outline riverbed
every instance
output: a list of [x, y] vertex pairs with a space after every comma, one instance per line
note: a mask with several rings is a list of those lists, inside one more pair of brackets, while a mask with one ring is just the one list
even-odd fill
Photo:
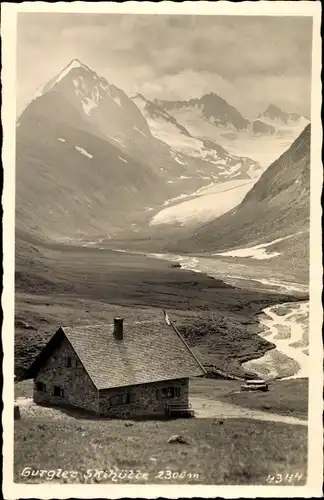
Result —
[[[267, 380], [276, 379], [307, 378], [309, 373], [309, 300], [304, 300], [280, 304], [265, 308], [258, 317], [258, 321], [265, 329], [259, 334], [276, 347], [269, 351], [262, 357], [242, 363], [242, 367]], [[279, 293], [286, 294], [307, 295], [308, 289], [307, 285], [257, 276], [253, 268], [243, 268], [237, 265], [231, 265], [214, 259], [166, 254], [160, 254], [154, 253], [147, 256], [179, 263], [180, 267], [198, 273], [205, 273], [212, 277], [221, 279], [226, 283], [237, 287], [256, 286]]]
[[260, 324], [264, 326], [264, 330], [260, 335], [270, 342], [275, 344], [275, 348], [269, 351], [263, 356], [257, 359], [251, 360], [241, 365], [245, 368], [252, 371], [266, 380], [279, 378], [283, 379], [306, 378], [309, 376], [309, 327], [308, 323], [309, 315], [309, 301], [290, 303], [272, 306], [264, 309], [262, 313], [259, 317]]
[[257, 319], [264, 330], [259, 335], [273, 344], [274, 348], [261, 357], [243, 363], [242, 367], [248, 371], [268, 380], [278, 378], [283, 379], [308, 377], [308, 346], [309, 342], [308, 335], [309, 304], [308, 297], [308, 285], [284, 280], [266, 271], [260, 273], [260, 269], [251, 265], [228, 261], [214, 257], [204, 257], [189, 255], [180, 255], [168, 253], [147, 253], [139, 251], [118, 250], [114, 250], [127, 254], [140, 254], [152, 259], [167, 261], [177, 264], [183, 269], [197, 273], [203, 273], [213, 278], [221, 280], [237, 289], [250, 290], [284, 296], [290, 295], [296, 298], [296, 302], [274, 304], [262, 310]]

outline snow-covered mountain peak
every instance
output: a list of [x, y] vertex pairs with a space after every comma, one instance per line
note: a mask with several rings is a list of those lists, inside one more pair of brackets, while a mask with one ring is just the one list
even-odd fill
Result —
[[43, 95], [51, 90], [71, 72], [72, 70], [77, 69], [96, 75], [88, 66], [84, 64], [78, 59], [74, 59], [66, 66], [53, 78], [46, 83], [38, 87], [34, 95], [33, 100]]
[[[146, 135], [150, 135], [149, 128], [141, 112], [124, 91], [112, 84], [78, 59], [74, 59], [46, 83], [37, 89], [31, 102], [33, 109], [42, 114], [44, 108], [51, 107], [53, 113], [62, 103], [61, 116], [65, 111], [64, 103], [69, 103], [79, 116], [81, 120], [86, 120], [93, 130], [102, 136], [115, 139], [123, 137], [129, 139], [132, 134], [137, 135], [136, 128]], [[66, 116], [65, 120], [73, 125], [76, 119]]]
[[78, 68], [94, 74], [95, 74], [89, 67], [82, 63], [77, 59], [73, 59], [53, 80], [51, 82], [53, 86], [60, 81], [72, 70]]
[[310, 121], [305, 117], [293, 112], [286, 112], [277, 106], [272, 104], [271, 103], [263, 113], [259, 115], [259, 119], [260, 118], [264, 120], [270, 120], [273, 122], [277, 122], [281, 123], [285, 125], [292, 125], [301, 123], [303, 129]]
[[68, 67], [69, 66], [70, 68], [75, 67], [82, 67], [88, 70], [89, 70], [89, 67], [80, 61], [79, 59], [75, 58], [69, 63]]

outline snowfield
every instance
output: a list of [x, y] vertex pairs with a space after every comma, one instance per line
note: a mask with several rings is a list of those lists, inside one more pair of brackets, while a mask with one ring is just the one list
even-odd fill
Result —
[[83, 97], [82, 104], [83, 109], [86, 114], [90, 115], [92, 109], [96, 108], [98, 105], [94, 99]]
[[264, 170], [284, 153], [294, 141], [298, 135], [297, 133], [290, 136], [291, 137], [263, 136], [252, 136], [251, 133], [243, 132], [237, 132], [235, 141], [219, 136], [219, 140], [229, 153], [239, 155], [246, 156], [250, 155], [256, 161], [260, 164], [263, 170]]
[[[207, 122], [195, 114], [194, 119], [200, 123], [201, 119], [204, 127], [214, 127], [214, 133], [212, 133], [213, 129], [208, 129], [211, 135], [204, 135], [199, 132], [199, 125], [196, 137], [190, 136], [190, 133], [186, 132], [186, 122], [183, 125], [173, 121], [176, 119], [171, 114], [164, 112], [162, 108], [154, 108], [153, 104], [141, 96], [137, 95], [132, 97], [145, 118], [149, 126], [152, 135], [170, 146], [175, 161], [184, 166], [187, 162], [180, 157], [179, 152], [218, 166], [223, 165], [227, 165], [228, 169], [220, 175], [236, 176], [240, 175], [245, 158], [232, 153], [228, 154], [218, 143], [215, 133], [215, 126]], [[252, 164], [246, 173], [251, 178], [256, 178], [260, 176], [262, 172], [258, 164]], [[204, 139], [209, 139], [209, 143], [205, 145]], [[221, 140], [220, 145], [225, 141]], [[214, 170], [218, 173], [218, 169]]]
[[178, 163], [182, 165], [186, 165], [187, 163], [188, 162], [184, 161], [182, 155], [177, 154], [177, 152], [172, 148], [171, 147], [170, 153], [173, 159]]
[[135, 126], [136, 127], [133, 127], [135, 131], [136, 131], [145, 137], [148, 137], [146, 134]]
[[108, 136], [106, 137], [108, 137], [119, 144], [121, 146], [124, 148], [125, 148], [125, 146], [123, 142], [119, 139], [114, 137]]
[[[272, 136], [254, 136], [251, 130], [245, 130], [239, 131], [230, 127], [217, 126], [203, 118], [196, 108], [188, 106], [177, 109], [168, 110], [170, 114], [177, 120], [180, 125], [184, 126], [193, 137], [198, 137], [215, 142], [222, 145], [231, 155], [249, 157], [260, 164], [262, 171], [266, 168], [285, 152], [294, 141], [300, 134], [309, 121], [303, 117], [298, 123], [290, 123], [286, 125], [280, 122], [280, 132]], [[262, 116], [261, 120], [268, 125], [274, 125], [278, 130], [278, 123], [266, 120]], [[257, 175], [258, 171], [253, 173]]]
[[256, 245], [256, 246], [239, 249], [232, 250], [220, 253], [215, 253], [212, 255], [219, 256], [223, 256], [244, 258], [248, 258], [248, 257], [259, 260], [264, 260], [273, 258], [279, 256], [283, 252], [269, 252], [268, 254], [267, 248], [274, 245], [279, 242], [283, 241], [290, 238], [302, 233], [301, 231], [297, 233], [273, 240], [267, 243]]
[[118, 97], [114, 97], [113, 99], [117, 105], [121, 107], [122, 106], [121, 101]]
[[[186, 135], [174, 124], [160, 118], [152, 119], [148, 114], [144, 114], [151, 130], [152, 135], [157, 138], [168, 144], [176, 150], [190, 156], [199, 157], [203, 157], [204, 144], [201, 140]], [[218, 158], [216, 151], [214, 159]]]
[[76, 150], [85, 156], [91, 159], [93, 158], [93, 155], [88, 152], [84, 149], [79, 146], [76, 145], [75, 148]]
[[[154, 216], [150, 221], [150, 225], [172, 224], [189, 225], [193, 225], [200, 222], [206, 222], [227, 212], [240, 203], [253, 185], [253, 181], [242, 183], [242, 181], [230, 181], [223, 183], [210, 186], [198, 191], [193, 195], [191, 195], [191, 199], [184, 201], [163, 209]], [[182, 195], [183, 198], [187, 196], [189, 195]], [[177, 197], [178, 201], [182, 198]], [[169, 203], [176, 200], [172, 199]]]

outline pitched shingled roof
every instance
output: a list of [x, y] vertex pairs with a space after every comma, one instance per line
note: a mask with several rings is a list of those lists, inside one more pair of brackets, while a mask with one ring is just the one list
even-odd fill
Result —
[[123, 340], [117, 340], [113, 334], [113, 325], [102, 324], [98, 325], [70, 327], [64, 327], [58, 330], [34, 362], [30, 370], [30, 375], [34, 377], [40, 368], [65, 335], [72, 346], [97, 389], [105, 389], [196, 376], [204, 375], [204, 370], [189, 348], [178, 333], [164, 322], [154, 321], [142, 321], [124, 325]]

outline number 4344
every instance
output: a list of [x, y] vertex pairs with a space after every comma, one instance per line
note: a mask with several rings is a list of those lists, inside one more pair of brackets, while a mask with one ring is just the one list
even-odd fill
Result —
[[269, 474], [266, 480], [267, 484], [279, 484], [286, 483], [286, 484], [298, 482], [303, 478], [303, 474], [299, 472], [295, 472], [297, 473], [277, 474]]

